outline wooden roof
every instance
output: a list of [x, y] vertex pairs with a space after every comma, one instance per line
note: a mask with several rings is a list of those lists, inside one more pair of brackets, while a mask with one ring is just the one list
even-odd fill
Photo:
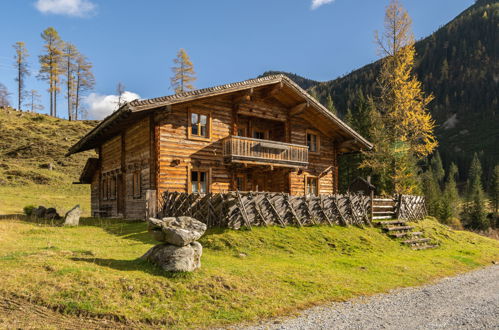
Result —
[[95, 173], [99, 167], [99, 159], [97, 158], [89, 158], [86, 163], [81, 175], [80, 174], [79, 183], [90, 184], [92, 181], [93, 177]]
[[[66, 156], [97, 147], [109, 138], [118, 133], [123, 127], [147, 115], [150, 111], [163, 110], [168, 111], [172, 105], [201, 100], [207, 98], [259, 88], [278, 84], [286, 88], [288, 95], [292, 94], [299, 103], [297, 106], [305, 104], [308, 113], [303, 113], [303, 117], [317, 124], [326, 124], [338, 134], [344, 142], [340, 146], [340, 152], [346, 152], [364, 149], [371, 149], [373, 145], [332, 113], [289, 78], [284, 75], [273, 75], [264, 77], [207, 88], [161, 97], [142, 100], [136, 100], [126, 103], [113, 113], [107, 117], [73, 146], [69, 150]], [[315, 120], [306, 116], [318, 115], [325, 121]]]

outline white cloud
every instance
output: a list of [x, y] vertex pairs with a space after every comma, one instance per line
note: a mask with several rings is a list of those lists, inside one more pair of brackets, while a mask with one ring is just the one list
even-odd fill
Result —
[[314, 10], [318, 8], [323, 5], [328, 4], [333, 2], [335, 0], [312, 0], [312, 2], [311, 9]]
[[36, 0], [35, 6], [39, 11], [45, 14], [57, 14], [71, 16], [84, 17], [93, 14], [97, 8], [96, 4], [95, 4], [88, 0]]
[[[104, 118], [113, 112], [118, 109], [118, 95], [103, 95], [95, 93], [92, 93], [87, 96], [83, 100], [88, 110], [88, 115], [90, 119], [95, 119], [100, 120]], [[136, 99], [140, 99], [140, 96], [137, 94], [129, 91], [125, 91], [122, 96], [123, 101], [127, 101], [128, 102]]]

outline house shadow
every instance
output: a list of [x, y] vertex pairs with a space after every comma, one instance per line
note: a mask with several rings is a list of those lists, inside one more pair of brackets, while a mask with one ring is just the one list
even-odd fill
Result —
[[139, 271], [153, 275], [157, 276], [161, 276], [173, 279], [185, 279], [191, 277], [191, 273], [181, 272], [169, 272], [165, 271], [160, 268], [155, 266], [144, 260], [140, 259], [130, 260], [126, 260], [99, 258], [82, 258], [74, 257], [69, 259], [78, 262], [84, 262], [116, 270], [123, 271]]

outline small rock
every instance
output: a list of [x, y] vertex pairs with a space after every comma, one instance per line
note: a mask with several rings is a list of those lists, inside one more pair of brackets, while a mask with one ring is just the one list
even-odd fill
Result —
[[154, 239], [158, 241], [182, 247], [182, 246], [186, 246], [197, 240], [203, 235], [207, 228], [207, 225], [193, 218], [185, 216], [179, 217], [170, 217], [161, 219], [149, 218], [148, 225], [148, 230]]
[[193, 242], [185, 246], [180, 247], [175, 245], [167, 244], [163, 244], [157, 245], [152, 248], [143, 256], [141, 258], [154, 264], [166, 271], [177, 272], [191, 272], [201, 267], [201, 263], [202, 247], [200, 243], [196, 242]]
[[81, 214], [81, 210], [79, 205], [77, 205], [67, 212], [64, 218], [64, 221], [63, 226], [77, 226], [79, 225], [79, 221]]

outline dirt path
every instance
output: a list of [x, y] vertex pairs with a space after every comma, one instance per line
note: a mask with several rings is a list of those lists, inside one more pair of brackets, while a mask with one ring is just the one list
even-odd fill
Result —
[[499, 265], [489, 267], [454, 277], [442, 279], [435, 284], [412, 288], [398, 289], [388, 293], [342, 303], [336, 303], [305, 310], [299, 317], [265, 322], [257, 326], [252, 326], [247, 329], [399, 329], [499, 329]]

